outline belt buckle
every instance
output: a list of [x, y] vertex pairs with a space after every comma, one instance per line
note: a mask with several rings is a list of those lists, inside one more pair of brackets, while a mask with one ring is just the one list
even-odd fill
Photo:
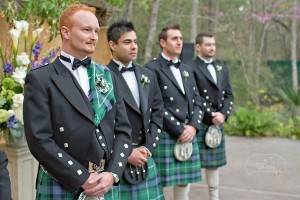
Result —
[[105, 161], [106, 160], [102, 159], [101, 160], [99, 163], [99, 165], [93, 163], [89, 161], [89, 165], [88, 169], [90, 173], [94, 173], [95, 172], [99, 173], [103, 171], [104, 171]]

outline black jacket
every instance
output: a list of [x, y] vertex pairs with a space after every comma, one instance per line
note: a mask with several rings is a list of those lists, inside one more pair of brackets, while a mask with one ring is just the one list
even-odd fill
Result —
[[185, 94], [181, 90], [170, 68], [167, 64], [167, 62], [161, 55], [156, 59], [154, 59], [144, 66], [154, 72], [158, 81], [164, 104], [164, 118], [163, 129], [170, 134], [177, 138], [182, 134], [184, 128], [184, 124], [188, 124], [191, 125], [197, 129], [200, 127], [203, 115], [201, 105], [201, 101], [196, 85], [191, 68], [188, 65], [181, 63], [179, 67], [181, 73]]
[[114, 92], [117, 100], [111, 109], [102, 120], [98, 128], [94, 126], [93, 119], [93, 112], [91, 104], [76, 80], [68, 69], [61, 63], [59, 59], [48, 65], [31, 71], [27, 74], [25, 85], [24, 110], [24, 119], [25, 133], [30, 151], [44, 168], [69, 191], [74, 191], [79, 189], [89, 176], [88, 167], [88, 161], [99, 164], [101, 159], [105, 159], [107, 164], [104, 170], [116, 173], [120, 178], [122, 174], [128, 158], [131, 152], [131, 128], [127, 117], [123, 99], [120, 92], [119, 87], [113, 75]]
[[[124, 97], [124, 101], [126, 106], [127, 115], [132, 127], [132, 140], [135, 145], [140, 146], [144, 146], [153, 153], [154, 149], [158, 144], [159, 138], [159, 134], [161, 131], [163, 123], [162, 108], [163, 110], [163, 103], [161, 95], [159, 91], [159, 87], [156, 79], [153, 73], [149, 70], [141, 67], [136, 64], [132, 64], [135, 66], [135, 74], [137, 81], [139, 93], [140, 101], [140, 107], [139, 109], [130, 90], [127, 84], [122, 75], [119, 71], [118, 66], [113, 60], [107, 65], [116, 75], [121, 85], [121, 90]], [[144, 78], [148, 78], [149, 82], [146, 84]]]
[[211, 112], [221, 112], [225, 117], [227, 119], [231, 113], [233, 108], [233, 99], [234, 99], [230, 82], [228, 68], [223, 64], [217, 61], [215, 61], [212, 63], [215, 68], [217, 76], [217, 85], [214, 81], [208, 69], [207, 68], [207, 64], [202, 60], [198, 56], [189, 64], [193, 67], [194, 75], [200, 95], [204, 100], [203, 106], [205, 111], [203, 122], [207, 125], [213, 125], [212, 121]]

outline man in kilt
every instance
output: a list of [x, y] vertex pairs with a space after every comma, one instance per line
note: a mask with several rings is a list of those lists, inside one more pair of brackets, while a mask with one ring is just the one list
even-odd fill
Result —
[[[163, 186], [174, 186], [174, 200], [187, 200], [189, 191], [188, 184], [201, 181], [201, 168], [200, 157], [196, 134], [200, 127], [202, 118], [201, 102], [190, 67], [182, 63], [178, 57], [181, 53], [183, 44], [181, 31], [179, 25], [171, 25], [162, 29], [159, 35], [159, 41], [162, 51], [158, 58], [153, 60], [146, 64], [146, 68], [154, 72], [158, 81], [164, 103], [163, 116], [163, 132], [160, 138], [160, 143], [154, 155], [154, 159], [157, 164]], [[193, 147], [191, 156], [184, 161], [176, 159], [173, 152], [176, 143], [185, 144], [191, 142]]]
[[[122, 87], [121, 89], [124, 99], [128, 118], [132, 127], [132, 140], [133, 150], [128, 160], [128, 167], [124, 170], [129, 170], [137, 180], [135, 182], [125, 177], [125, 173], [119, 185], [113, 188], [112, 192], [112, 197], [116, 195], [123, 200], [159, 200], [164, 199], [155, 163], [152, 157], [155, 149], [158, 145], [163, 122], [162, 110], [163, 104], [157, 81], [153, 73], [149, 70], [141, 67], [134, 62], [137, 57], [138, 48], [136, 32], [132, 23], [127, 21], [119, 21], [114, 23], [108, 28], [107, 35], [109, 45], [113, 57], [108, 66], [116, 75]], [[143, 173], [141, 166], [147, 168], [145, 174], [148, 173], [144, 178], [138, 179], [138, 174]], [[135, 171], [131, 169], [141, 169], [141, 171]], [[106, 196], [105, 200], [113, 199]]]
[[[224, 122], [231, 114], [233, 106], [233, 96], [230, 82], [228, 69], [226, 66], [215, 60], [216, 48], [215, 39], [213, 35], [205, 33], [199, 33], [196, 38], [196, 48], [197, 56], [191, 64], [194, 70], [194, 74], [200, 95], [204, 100], [203, 106], [205, 112], [202, 127], [201, 125], [200, 134], [197, 135], [200, 143], [200, 151], [202, 168], [205, 168], [206, 178], [209, 189], [209, 200], [219, 200], [219, 172], [218, 168], [226, 164], [225, 145], [225, 139], [223, 127]], [[221, 143], [217, 147], [213, 148], [208, 147], [205, 142], [205, 135], [210, 125], [218, 125], [222, 133]]]
[[65, 9], [60, 16], [60, 33], [62, 38], [61, 55], [52, 63], [30, 71], [26, 77], [24, 107], [24, 122], [26, 137], [30, 151], [39, 162], [39, 169], [36, 184], [36, 200], [43, 200], [75, 200], [79, 197], [102, 197], [113, 185], [118, 183], [131, 152], [131, 128], [126, 113], [126, 109], [115, 77], [107, 68], [92, 61], [89, 55], [93, 54], [98, 39], [99, 25], [94, 8], [79, 4], [74, 4]]

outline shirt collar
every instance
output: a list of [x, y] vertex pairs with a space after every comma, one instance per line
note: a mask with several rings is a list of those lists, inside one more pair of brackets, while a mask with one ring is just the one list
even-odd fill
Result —
[[127, 66], [126, 66], [121, 62], [113, 58], [113, 60], [117, 65], [118, 63], [118, 70], [120, 71], [123, 67], [128, 68], [132, 67], [132, 62], [131, 60]]

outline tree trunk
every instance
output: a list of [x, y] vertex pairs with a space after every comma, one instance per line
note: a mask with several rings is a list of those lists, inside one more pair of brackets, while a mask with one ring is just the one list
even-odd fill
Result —
[[126, 6], [123, 17], [125, 20], [131, 20], [132, 18], [132, 9], [134, 0], [126, 0]]
[[197, 34], [197, 23], [198, 19], [197, 21], [198, 13], [198, 0], [193, 0], [192, 8], [191, 19], [191, 29], [190, 38], [190, 42], [194, 42]]
[[152, 55], [152, 48], [155, 36], [155, 34], [157, 26], [157, 21], [159, 5], [159, 0], [153, 0], [152, 3], [151, 14], [149, 20], [149, 28], [147, 40], [145, 48], [145, 52], [144, 61], [145, 62], [149, 61]]
[[[208, 18], [210, 19], [214, 19], [214, 13], [213, 0], [207, 0], [208, 14]], [[207, 23], [207, 29], [209, 33], [213, 33], [214, 31], [214, 23], [211, 22], [215, 20], [208, 20]]]
[[297, 94], [298, 92], [298, 79], [297, 62], [297, 9], [296, 11], [297, 5], [297, 0], [294, 0], [294, 12], [292, 20], [292, 27], [291, 32], [292, 36], [291, 41], [291, 53], [292, 71], [292, 85], [293, 89]]

